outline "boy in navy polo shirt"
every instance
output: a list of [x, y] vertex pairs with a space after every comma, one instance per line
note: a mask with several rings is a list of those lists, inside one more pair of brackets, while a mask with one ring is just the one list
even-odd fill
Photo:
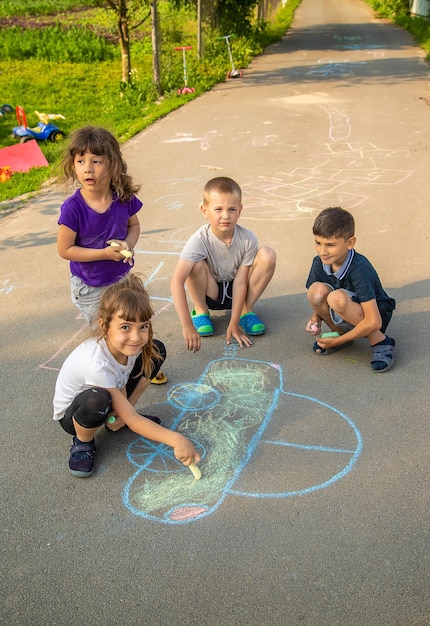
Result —
[[372, 372], [380, 373], [388, 371], [394, 365], [395, 341], [384, 333], [395, 309], [395, 300], [389, 297], [383, 288], [377, 273], [367, 258], [355, 251], [354, 247], [356, 242], [354, 218], [349, 212], [339, 207], [324, 209], [316, 218], [313, 227], [317, 256], [314, 258], [306, 284], [308, 300], [313, 312], [306, 326], [306, 332], [316, 336], [320, 334], [323, 320], [331, 331], [339, 333], [338, 336], [322, 337], [318, 336], [313, 346], [314, 352], [319, 355], [327, 355], [357, 339], [364, 337], [368, 339], [372, 350], [371, 365]]

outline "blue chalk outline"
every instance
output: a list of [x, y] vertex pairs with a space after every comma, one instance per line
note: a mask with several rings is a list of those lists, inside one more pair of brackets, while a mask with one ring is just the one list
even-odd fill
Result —
[[349, 473], [361, 454], [363, 447], [363, 440], [360, 432], [352, 420], [340, 411], [328, 404], [310, 396], [289, 392], [282, 391], [285, 395], [305, 399], [318, 404], [334, 412], [344, 419], [352, 427], [357, 439], [357, 446], [355, 451], [349, 450], [306, 445], [264, 440], [258, 443], [270, 443], [268, 444], [304, 449], [353, 454], [352, 458], [343, 470], [333, 476], [328, 480], [308, 488], [304, 489], [287, 492], [257, 493], [245, 492], [234, 490], [229, 490], [230, 494], [258, 498], [282, 498], [299, 495], [303, 495], [325, 488], [329, 486]]
[[[128, 461], [139, 468], [129, 479], [124, 487], [122, 495], [124, 505], [135, 515], [159, 522], [173, 524], [183, 524], [198, 520], [211, 514], [217, 510], [228, 494], [254, 498], [283, 498], [292, 496], [303, 495], [323, 489], [333, 484], [350, 472], [361, 454], [363, 447], [363, 441], [360, 431], [351, 419], [343, 413], [330, 405], [311, 396], [296, 393], [283, 390], [283, 374], [282, 369], [278, 364], [257, 360], [236, 358], [233, 353], [231, 356], [213, 360], [209, 363], [196, 383], [184, 383], [176, 385], [170, 390], [168, 402], [179, 409], [181, 404], [171, 401], [175, 390], [186, 388], [188, 392], [194, 388], [204, 387], [214, 392], [215, 400], [200, 408], [205, 409], [215, 407], [217, 395], [221, 400], [221, 395], [217, 390], [202, 382], [205, 378], [207, 373], [214, 363], [232, 359], [245, 362], [266, 365], [278, 370], [281, 385], [274, 391], [272, 403], [267, 410], [264, 418], [248, 444], [245, 457], [236, 469], [233, 476], [226, 483], [224, 490], [215, 504], [206, 508], [199, 502], [183, 502], [180, 507], [202, 507], [202, 512], [189, 518], [179, 519], [169, 519], [170, 513], [178, 509], [178, 504], [166, 511], [162, 517], [152, 515], [144, 511], [137, 509], [130, 503], [129, 496], [130, 489], [135, 479], [144, 471], [163, 474], [163, 470], [151, 470], [149, 466], [155, 458], [160, 457], [175, 461], [178, 465], [178, 470], [171, 470], [170, 474], [188, 470], [175, 459], [172, 451], [163, 444], [157, 444], [142, 438], [145, 446], [154, 451], [143, 454], [147, 457], [147, 462], [143, 465], [136, 463], [131, 452], [134, 445], [138, 445], [139, 440], [130, 445], [127, 450]], [[342, 470], [325, 481], [307, 488], [285, 492], [256, 493], [237, 490], [231, 488], [247, 465], [256, 448], [261, 443], [299, 448], [305, 450], [317, 450], [323, 452], [353, 454], [350, 460]], [[357, 442], [356, 450], [348, 450], [311, 445], [297, 444], [289, 442], [262, 440], [261, 437], [277, 407], [280, 394], [310, 401], [318, 404], [333, 412], [346, 421], [355, 434]], [[179, 424], [188, 411], [196, 409], [191, 402], [189, 407], [183, 407], [172, 425], [172, 430]], [[192, 397], [192, 393], [183, 397]], [[201, 458], [207, 453], [205, 449]], [[236, 352], [232, 349], [226, 352]]]

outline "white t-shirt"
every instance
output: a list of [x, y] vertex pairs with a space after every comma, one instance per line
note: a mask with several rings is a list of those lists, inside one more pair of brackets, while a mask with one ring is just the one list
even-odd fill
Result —
[[71, 354], [67, 357], [60, 370], [56, 383], [53, 402], [54, 408], [54, 420], [59, 420], [63, 418], [65, 412], [77, 395], [86, 389], [93, 387], [110, 388], [116, 388], [121, 389], [126, 385], [138, 355], [128, 357], [128, 365], [121, 365], [112, 355], [104, 339], [97, 341], [93, 338], [85, 341], [73, 350]]
[[252, 232], [245, 228], [236, 224], [234, 231], [232, 242], [228, 245], [214, 235], [209, 224], [203, 226], [191, 236], [181, 252], [180, 258], [195, 263], [205, 259], [217, 283], [228, 282], [233, 280], [239, 267], [252, 265], [256, 254], [258, 250], [258, 243], [256, 235]]

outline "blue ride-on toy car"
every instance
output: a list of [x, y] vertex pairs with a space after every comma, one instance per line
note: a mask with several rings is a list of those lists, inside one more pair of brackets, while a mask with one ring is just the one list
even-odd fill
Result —
[[63, 115], [59, 114], [50, 114], [35, 112], [39, 120], [38, 124], [32, 128], [28, 128], [26, 115], [24, 109], [20, 106], [16, 106], [16, 117], [19, 125], [12, 129], [12, 135], [22, 143], [34, 139], [38, 141], [43, 141], [48, 140], [54, 143], [60, 141], [65, 137], [65, 133], [59, 129], [56, 125], [52, 124], [50, 120], [57, 119], [65, 119]]

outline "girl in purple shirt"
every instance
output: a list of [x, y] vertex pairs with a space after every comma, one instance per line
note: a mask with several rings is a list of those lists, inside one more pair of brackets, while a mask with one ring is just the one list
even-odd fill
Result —
[[[94, 327], [101, 297], [107, 287], [125, 278], [133, 265], [134, 249], [140, 234], [140, 227], [137, 215], [143, 204], [136, 196], [140, 186], [133, 183], [132, 178], [127, 172], [127, 165], [123, 159], [119, 143], [109, 131], [99, 127], [87, 126], [74, 132], [62, 164], [66, 181], [80, 184], [79, 188], [62, 204], [58, 225], [57, 248], [60, 256], [70, 261], [71, 298], [88, 323]], [[160, 371], [152, 382], [159, 384], [168, 380]]]
[[58, 225], [57, 247], [60, 256], [70, 261], [72, 300], [89, 323], [93, 325], [101, 295], [107, 287], [125, 277], [133, 265], [134, 247], [139, 239], [140, 227], [137, 214], [143, 204], [135, 195], [139, 188], [127, 173], [127, 166], [122, 157], [119, 144], [113, 135], [105, 129], [87, 126], [74, 133], [63, 161], [63, 165], [66, 181], [79, 182], [79, 189], [62, 204]]

